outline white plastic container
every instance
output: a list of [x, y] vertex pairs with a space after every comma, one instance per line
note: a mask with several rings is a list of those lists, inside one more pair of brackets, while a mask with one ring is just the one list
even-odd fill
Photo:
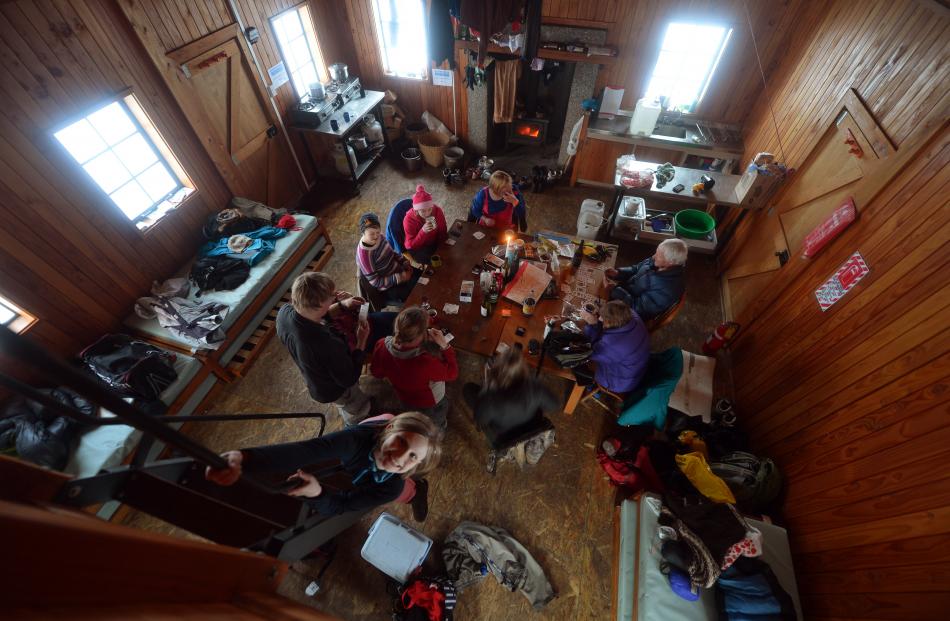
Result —
[[613, 232], [619, 237], [632, 238], [636, 238], [640, 232], [646, 208], [644, 199], [640, 197], [624, 197], [614, 219]]
[[603, 223], [603, 218], [605, 207], [604, 202], [593, 199], [585, 199], [582, 203], [577, 220], [577, 236], [589, 239], [595, 239], [598, 232]]
[[636, 135], [648, 135], [652, 134], [662, 109], [660, 103], [655, 100], [649, 101], [645, 98], [641, 98], [637, 103], [630, 124], [630, 133]]
[[582, 212], [578, 218], [577, 227], [577, 236], [587, 239], [595, 240], [604, 219], [593, 212]]
[[354, 172], [357, 167], [357, 162], [355, 152], [351, 146], [337, 143], [333, 152], [333, 158], [335, 167], [339, 174], [350, 177], [351, 173], [347, 160], [348, 156]]
[[366, 541], [361, 550], [361, 557], [387, 575], [404, 584], [414, 570], [422, 564], [432, 547], [432, 540], [388, 513], [382, 512], [370, 529]]
[[589, 212], [596, 213], [602, 218], [606, 207], [603, 202], [595, 199], [585, 199], [582, 203], [580, 210], [580, 213]]
[[369, 143], [377, 144], [382, 143], [384, 139], [383, 130], [380, 124], [373, 115], [367, 115], [363, 117], [363, 131]]

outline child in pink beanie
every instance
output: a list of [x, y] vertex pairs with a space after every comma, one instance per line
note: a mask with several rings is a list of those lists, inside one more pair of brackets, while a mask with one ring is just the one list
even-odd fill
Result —
[[424, 186], [419, 184], [412, 199], [414, 207], [406, 213], [403, 222], [405, 236], [404, 245], [415, 260], [421, 263], [428, 263], [430, 256], [435, 253], [438, 246], [447, 239], [447, 227], [443, 210], [433, 202], [431, 195], [427, 192]]

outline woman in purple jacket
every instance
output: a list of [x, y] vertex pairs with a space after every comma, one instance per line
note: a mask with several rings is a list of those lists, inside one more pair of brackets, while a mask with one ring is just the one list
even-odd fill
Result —
[[593, 353], [590, 359], [597, 364], [594, 377], [599, 385], [613, 392], [623, 394], [633, 391], [644, 376], [650, 353], [649, 334], [640, 317], [624, 302], [616, 300], [607, 303], [597, 315], [583, 311], [582, 317], [586, 323], [585, 334], [592, 341]]

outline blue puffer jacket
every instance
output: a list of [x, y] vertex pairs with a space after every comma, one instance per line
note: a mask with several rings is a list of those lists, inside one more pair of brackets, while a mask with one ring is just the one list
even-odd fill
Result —
[[617, 328], [603, 329], [601, 324], [585, 327], [585, 333], [592, 343], [593, 351], [591, 358], [596, 364], [595, 380], [602, 386], [614, 392], [626, 393], [635, 389], [645, 374], [650, 353], [648, 331], [639, 317], [635, 313], [631, 320], [625, 325]]
[[225, 237], [218, 240], [205, 243], [199, 250], [198, 256], [222, 256], [247, 262], [252, 267], [272, 252], [275, 248], [275, 240], [287, 235], [288, 231], [283, 228], [269, 226], [241, 234], [255, 240], [240, 253], [233, 253], [228, 246], [229, 237]]
[[651, 256], [634, 266], [619, 269], [619, 284], [611, 293], [611, 299], [623, 300], [645, 321], [655, 318], [678, 302], [684, 291], [684, 266], [674, 266], [658, 272]]

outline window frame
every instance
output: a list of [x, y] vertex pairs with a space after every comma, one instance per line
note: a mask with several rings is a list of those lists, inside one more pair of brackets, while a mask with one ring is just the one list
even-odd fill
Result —
[[673, 19], [668, 21], [661, 37], [653, 67], [647, 78], [644, 92], [646, 96], [650, 96], [649, 89], [654, 77], [658, 65], [664, 52], [663, 46], [670, 28], [674, 25], [701, 26], [721, 28], [724, 32], [720, 40], [715, 56], [707, 69], [695, 99], [688, 111], [683, 111], [684, 114], [695, 114], [699, 108], [711, 85], [713, 77], [721, 62], [730, 41], [736, 29], [736, 25], [728, 22], [713, 22], [698, 20], [692, 20], [687, 18]]
[[382, 33], [382, 23], [377, 4], [382, 0], [370, 0], [371, 8], [373, 15], [373, 27], [376, 39], [380, 62], [383, 74], [389, 78], [428, 82], [431, 71], [428, 48], [427, 19], [426, 21], [427, 11], [426, 0], [414, 0], [420, 4], [422, 21], [424, 54], [425, 58], [422, 64], [422, 76], [400, 75], [390, 70], [389, 65], [386, 45]]
[[24, 310], [4, 296], [0, 294], [0, 306], [13, 314], [13, 317], [6, 321], [0, 322], [0, 326], [4, 326], [17, 333], [22, 333], [31, 327], [37, 322], [37, 318]]
[[[275, 22], [292, 12], [296, 12], [304, 32], [303, 36], [310, 53], [310, 60], [313, 64], [319, 80], [323, 83], [329, 82], [329, 75], [328, 68], [316, 30], [316, 26], [313, 20], [313, 13], [308, 2], [305, 1], [280, 12], [270, 17], [268, 21], [271, 33], [276, 43], [278, 51], [284, 64], [290, 83], [295, 95], [298, 99], [309, 92], [309, 84], [303, 84], [299, 89], [295, 80], [291, 64], [288, 60], [290, 56], [281, 39], [275, 26]], [[300, 11], [306, 11], [307, 15], [305, 20]]]
[[[131, 88], [129, 88], [101, 101], [55, 126], [49, 132], [53, 142], [64, 152], [68, 160], [78, 166], [94, 188], [103, 194], [109, 204], [140, 232], [146, 233], [165, 216], [197, 193], [197, 189], [153, 121], [148, 115]], [[57, 133], [70, 127], [114, 103], [118, 104], [135, 128], [135, 133], [143, 139], [155, 157], [175, 183], [175, 187], [133, 218], [124, 211], [112, 197], [86, 169], [84, 165], [128, 139], [132, 134], [125, 137], [115, 145], [111, 145], [101, 136], [107, 148], [81, 163], [58, 138]], [[113, 192], [141, 176], [145, 171], [135, 174], [126, 168], [131, 178]], [[181, 196], [178, 200], [173, 200], [177, 196]], [[153, 218], [157, 211], [159, 216]], [[155, 165], [151, 164], [146, 170]]]

